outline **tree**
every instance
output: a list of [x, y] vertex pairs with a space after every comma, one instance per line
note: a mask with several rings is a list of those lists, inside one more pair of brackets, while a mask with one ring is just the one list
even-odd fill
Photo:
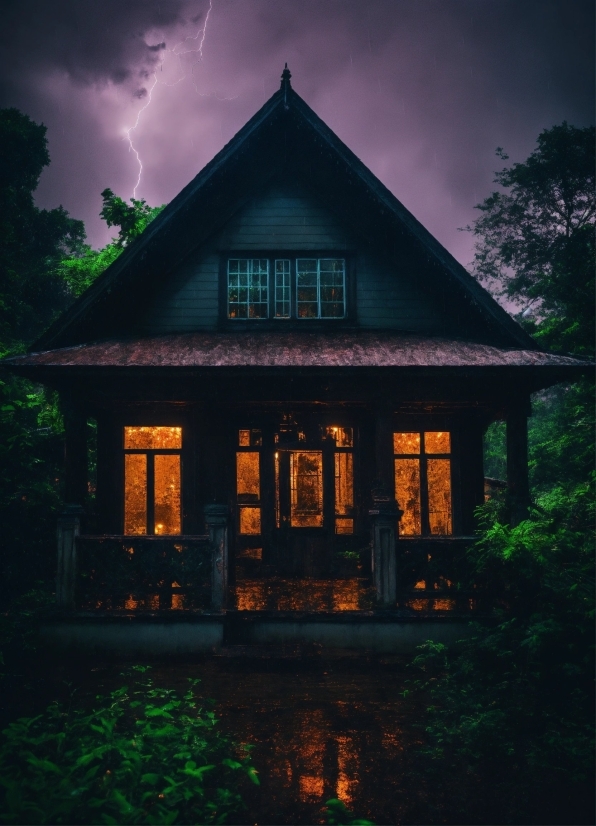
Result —
[[[577, 128], [564, 122], [542, 132], [538, 137], [536, 149], [524, 163], [517, 163], [496, 173], [495, 181], [506, 191], [494, 191], [477, 207], [482, 214], [469, 229], [476, 235], [475, 273], [498, 293], [527, 305], [521, 319], [532, 333], [549, 348], [591, 355], [594, 351], [594, 226], [596, 217], [595, 176], [595, 127]], [[497, 156], [505, 160], [509, 157], [498, 147]]]
[[45, 126], [34, 122], [15, 108], [0, 109], [0, 354], [21, 350], [47, 327], [58, 312], [66, 307], [70, 299], [67, 287], [57, 271], [57, 267], [63, 256], [75, 253], [85, 239], [84, 223], [71, 218], [61, 206], [51, 210], [43, 210], [36, 207], [33, 198], [43, 168], [49, 164]]
[[102, 192], [103, 206], [100, 214], [109, 227], [114, 226], [119, 228], [118, 236], [102, 249], [94, 250], [87, 244], [80, 246], [73, 255], [64, 257], [59, 266], [58, 271], [74, 295], [78, 296], [92, 284], [96, 279], [122, 252], [131, 242], [141, 234], [152, 220], [165, 208], [165, 204], [158, 207], [150, 207], [144, 199], [131, 199], [130, 206], [108, 188]]

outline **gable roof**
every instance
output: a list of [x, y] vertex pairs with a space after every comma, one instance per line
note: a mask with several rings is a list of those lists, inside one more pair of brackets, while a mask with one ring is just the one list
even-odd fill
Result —
[[245, 125], [78, 300], [30, 348], [35, 351], [75, 345], [99, 339], [126, 338], [134, 334], [134, 321], [154, 297], [166, 277], [215, 232], [270, 178], [293, 171], [316, 188], [317, 194], [333, 192], [332, 203], [327, 203], [339, 217], [357, 227], [357, 231], [390, 256], [405, 243], [415, 264], [424, 266], [429, 289], [439, 292], [446, 312], [455, 313], [469, 337], [497, 346], [541, 350], [537, 344], [344, 144], [291, 87], [288, 69], [283, 72], [281, 87]]

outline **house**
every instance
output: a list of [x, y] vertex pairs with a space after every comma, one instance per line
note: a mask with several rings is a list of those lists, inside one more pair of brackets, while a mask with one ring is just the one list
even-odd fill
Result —
[[[528, 508], [527, 429], [531, 392], [580, 375], [586, 366], [577, 359], [544, 352], [327, 127], [292, 88], [287, 66], [279, 90], [35, 345], [32, 352], [4, 362], [8, 368], [59, 391], [66, 427], [65, 510], [59, 521], [58, 599], [60, 610], [47, 634], [63, 645], [121, 650], [188, 651], [218, 646], [224, 638], [263, 641], [304, 640], [398, 648], [406, 637], [411, 641], [458, 632], [475, 596], [458, 591], [456, 569], [475, 529], [474, 510], [484, 499], [482, 436], [491, 421], [507, 421], [508, 491], [514, 520], [522, 519]], [[97, 421], [97, 492], [94, 525], [84, 511], [87, 498], [87, 420]]]

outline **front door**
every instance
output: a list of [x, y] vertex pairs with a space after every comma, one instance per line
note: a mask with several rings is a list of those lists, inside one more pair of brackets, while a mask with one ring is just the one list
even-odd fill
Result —
[[335, 547], [340, 536], [344, 543], [354, 532], [354, 428], [309, 421], [302, 427], [288, 417], [280, 425], [271, 427], [238, 429], [236, 457], [236, 554], [238, 558], [259, 560], [268, 573], [282, 576], [322, 578], [333, 575]]

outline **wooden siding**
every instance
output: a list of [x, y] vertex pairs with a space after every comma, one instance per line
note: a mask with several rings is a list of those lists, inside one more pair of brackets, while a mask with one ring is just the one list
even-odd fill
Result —
[[221, 251], [259, 252], [287, 250], [291, 253], [326, 251], [356, 252], [357, 309], [356, 323], [366, 329], [394, 329], [424, 333], [445, 332], [446, 327], [437, 308], [416, 283], [416, 273], [395, 271], [393, 267], [384, 264], [351, 232], [340, 224], [331, 213], [307, 195], [292, 187], [276, 185], [269, 187], [236, 213], [225, 227], [182, 266], [169, 281], [155, 307], [141, 326], [140, 333], [157, 334], [213, 329], [218, 325], [218, 283]]

